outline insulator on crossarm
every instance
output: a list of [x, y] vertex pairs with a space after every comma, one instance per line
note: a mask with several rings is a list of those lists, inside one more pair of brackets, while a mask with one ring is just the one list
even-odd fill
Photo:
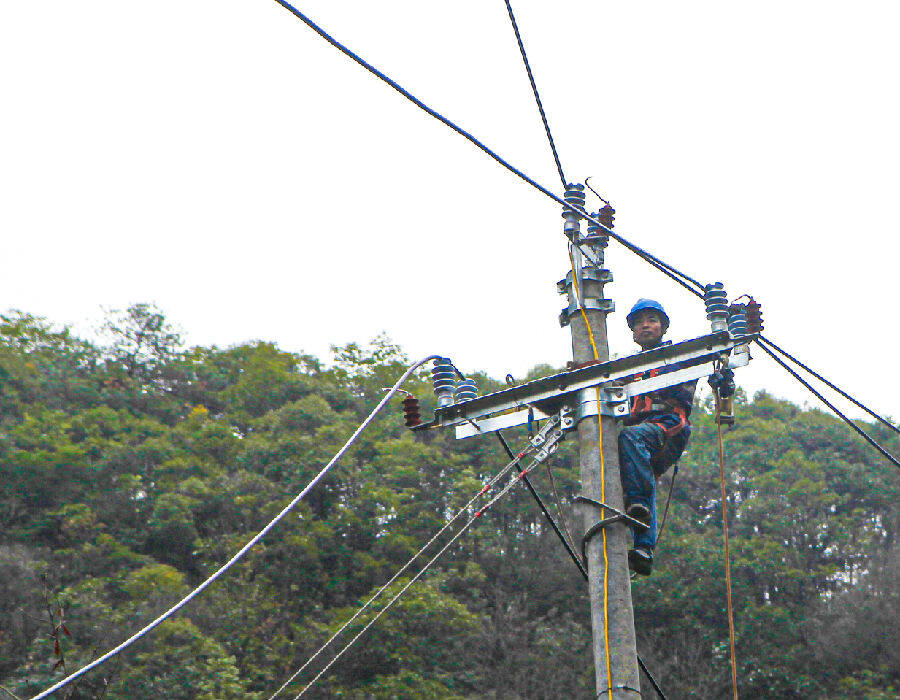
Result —
[[761, 305], [750, 296], [750, 300], [746, 305], [746, 311], [747, 327], [748, 333], [754, 334], [761, 333], [764, 328], [762, 314]]
[[727, 294], [721, 281], [715, 283], [707, 284], [704, 289], [704, 301], [707, 313], [707, 317], [710, 321], [712, 330], [714, 332], [724, 331], [728, 329], [728, 303]]
[[454, 403], [454, 396], [456, 388], [456, 372], [454, 366], [449, 358], [442, 358], [439, 360], [435, 360], [432, 373], [434, 392], [437, 397], [439, 407], [449, 406]]
[[410, 394], [403, 401], [403, 406], [405, 422], [406, 427], [412, 428], [422, 424], [419, 401], [416, 397]]
[[457, 383], [456, 392], [456, 402], [458, 403], [476, 398], [477, 396], [477, 387], [474, 379], [462, 379]]
[[745, 311], [745, 306], [741, 304], [732, 304], [728, 310], [728, 329], [733, 338], [745, 337], [748, 333], [747, 328], [747, 319]]
[[[566, 186], [564, 199], [569, 204], [575, 207], [579, 208], [583, 211], [585, 208], [586, 199], [584, 189], [584, 185], [576, 183], [571, 183]], [[563, 214], [564, 217], [568, 214], [575, 214], [580, 217], [583, 216], [577, 212], [573, 212], [569, 209], [565, 207]]]

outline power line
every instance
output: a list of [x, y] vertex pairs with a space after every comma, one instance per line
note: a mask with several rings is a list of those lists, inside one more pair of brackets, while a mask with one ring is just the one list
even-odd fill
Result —
[[521, 35], [509, 0], [505, 0], [506, 5], [511, 22], [524, 64], [551, 149], [561, 182], [563, 189], [568, 185], [563, 170], [542, 102], [532, 72]]
[[268, 700], [273, 700], [291, 683], [351, 624], [388, 588], [406, 571], [413, 562], [418, 558], [462, 515], [484, 494], [492, 487], [530, 452], [534, 449], [532, 445], [516, 455], [510, 454], [511, 461], [486, 483], [483, 488], [464, 505], [436, 532], [428, 542], [424, 545], [374, 594], [311, 656], [270, 696]]
[[885, 457], [900, 469], [900, 462], [863, 430], [858, 426], [829, 401], [819, 392], [801, 377], [771, 350], [762, 343], [757, 340], [757, 345], [827, 406], [851, 428], [867, 441]]
[[806, 371], [814, 377], [822, 382], [845, 398], [894, 431], [900, 434], [900, 429], [889, 421], [863, 404], [848, 393], [838, 387], [823, 376], [812, 369], [808, 366], [764, 336], [760, 336], [759, 339]]
[[274, 0], [309, 27], [330, 44], [377, 77], [425, 112], [462, 136], [505, 168], [542, 193], [567, 209], [578, 213], [625, 247], [651, 263], [665, 274], [673, 279], [680, 277], [702, 289], [701, 283], [670, 265], [613, 231], [581, 208], [570, 204], [540, 184], [507, 161], [474, 136], [427, 105], [388, 76], [332, 37], [302, 12], [285, 0]]
[[269, 532], [296, 504], [300, 502], [346, 452], [404, 382], [420, 367], [429, 361], [440, 359], [440, 355], [430, 355], [411, 365], [370, 413], [335, 455], [319, 472], [298, 495], [293, 498], [271, 521], [222, 566], [177, 603], [123, 642], [84, 667], [64, 678], [49, 688], [35, 696], [30, 700], [42, 700], [123, 651], [172, 616], [227, 571]]

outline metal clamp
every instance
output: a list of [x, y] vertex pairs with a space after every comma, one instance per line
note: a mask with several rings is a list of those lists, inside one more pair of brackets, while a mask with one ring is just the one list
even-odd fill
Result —
[[639, 696], [642, 696], [640, 690], [624, 684], [619, 684], [600, 691], [595, 695], [595, 698], [599, 698], [604, 695], [609, 694], [611, 695], [611, 691], [616, 690], [622, 690], [631, 692], [635, 693]]
[[[613, 282], [613, 274], [611, 270], [603, 268], [598, 268], [591, 266], [582, 267], [581, 275], [579, 277], [579, 281], [596, 282], [602, 284], [607, 284]], [[572, 286], [572, 271], [568, 270], [564, 279], [557, 282], [558, 293], [563, 294], [567, 293]]]
[[568, 271], [565, 278], [556, 283], [559, 293], [568, 295], [568, 306], [561, 311], [559, 318], [560, 326], [567, 326], [571, 317], [581, 309], [601, 311], [612, 313], [615, 309], [614, 300], [602, 298], [602, 290], [598, 295], [586, 295], [585, 286], [588, 282], [603, 285], [613, 282], [613, 274], [609, 269], [591, 266], [580, 267], [577, 272], [578, 290], [582, 299], [575, 292], [572, 270]]
[[575, 422], [571, 415], [571, 409], [562, 408], [557, 415], [552, 416], [536, 435], [530, 439], [531, 444], [538, 450], [533, 457], [536, 464], [542, 462], [557, 450], [559, 442], [563, 440], [566, 433], [575, 428]]
[[580, 422], [583, 418], [598, 416], [598, 404], [597, 395], [599, 389], [600, 399], [599, 414], [619, 418], [628, 415], [628, 399], [625, 388], [619, 387], [598, 387], [582, 389], [578, 394], [578, 402], [576, 410], [576, 422]]
[[579, 305], [578, 301], [573, 297], [569, 303], [569, 305], [560, 312], [559, 321], [561, 327], [568, 325], [572, 316], [576, 314], [582, 308], [588, 311], [595, 310], [610, 313], [615, 312], [615, 305], [614, 300], [602, 298], [601, 299], [591, 298], [584, 299], [583, 303]]
[[586, 546], [588, 542], [599, 532], [608, 525], [618, 522], [623, 522], [639, 531], [643, 531], [648, 529], [647, 525], [608, 505], [594, 499], [581, 495], [577, 495], [574, 499], [576, 502], [589, 504], [602, 509], [606, 509], [611, 511], [615, 514], [610, 517], [602, 519], [590, 527], [582, 537], [581, 544], [582, 561], [586, 570], [587, 566]]

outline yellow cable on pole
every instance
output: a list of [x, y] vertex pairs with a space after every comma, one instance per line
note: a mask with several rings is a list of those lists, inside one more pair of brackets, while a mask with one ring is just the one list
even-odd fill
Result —
[[721, 495], [722, 499], [722, 507], [726, 584], [728, 622], [729, 628], [731, 672], [732, 677], [733, 695], [734, 700], [738, 700], [738, 692], [735, 647], [735, 636], [732, 601], [732, 588], [730, 564], [729, 536], [727, 514], [727, 502], [725, 482], [725, 461], [722, 428], [719, 419], [721, 408], [721, 398], [718, 391], [715, 392], [716, 406], [715, 420], [717, 427]]
[[[612, 678], [609, 642], [608, 585], [609, 565], [607, 549], [607, 537], [605, 527], [601, 531], [602, 537], [604, 564], [603, 589], [604, 629], [605, 656], [607, 671], [608, 689], [611, 698], [613, 682]], [[593, 353], [594, 359], [599, 361], [599, 354], [593, 332], [583, 307], [581, 295], [578, 284], [573, 253], [570, 248], [569, 255], [571, 265], [575, 292], [583, 320], [587, 329]], [[598, 412], [598, 441], [601, 471], [601, 502], [605, 503], [605, 462], [603, 448], [603, 430], [600, 410], [601, 402], [600, 386], [596, 386], [596, 393]], [[601, 519], [605, 519], [605, 509], [601, 508]]]

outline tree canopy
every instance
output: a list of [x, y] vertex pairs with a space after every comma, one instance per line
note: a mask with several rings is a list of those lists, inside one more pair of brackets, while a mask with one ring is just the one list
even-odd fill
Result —
[[[184, 595], [239, 549], [317, 473], [409, 363], [403, 352], [386, 338], [334, 348], [330, 363], [259, 341], [232, 347], [186, 347], [159, 309], [143, 303], [109, 315], [102, 339], [89, 341], [25, 312], [0, 316], [0, 685], [24, 699], [117, 644]], [[900, 474], [831, 416], [761, 393], [737, 399], [738, 423], [726, 435], [729, 503], [739, 686], [746, 697], [891, 699], [900, 693], [900, 546], [898, 542]], [[266, 698], [509, 460], [494, 441], [475, 438], [458, 442], [445, 434], [410, 435], [397, 402], [372, 425], [312, 493], [229, 573], [151, 635], [59, 696], [77, 698], [160, 698], [193, 699]], [[476, 524], [305, 696], [357, 700], [593, 697], [589, 612], [584, 582], [524, 489], [515, 489]], [[652, 578], [635, 580], [634, 599], [639, 651], [671, 698], [723, 698], [731, 696], [715, 427], [707, 403], [694, 410], [694, 435], [679, 468]], [[572, 522], [572, 498], [580, 490], [574, 441], [568, 441], [552, 463], [564, 517]], [[429, 377], [422, 371], [405, 387], [421, 398], [425, 415], [434, 407]], [[884, 426], [866, 426], [890, 451], [900, 453], [900, 440]], [[295, 695], [330, 657], [328, 652], [287, 688]], [[533, 474], [548, 503], [555, 503], [546, 473]], [[366, 623], [364, 614], [330, 652]], [[501, 385], [480, 373], [481, 391]], [[508, 439], [522, 445], [525, 433], [510, 429]]]

